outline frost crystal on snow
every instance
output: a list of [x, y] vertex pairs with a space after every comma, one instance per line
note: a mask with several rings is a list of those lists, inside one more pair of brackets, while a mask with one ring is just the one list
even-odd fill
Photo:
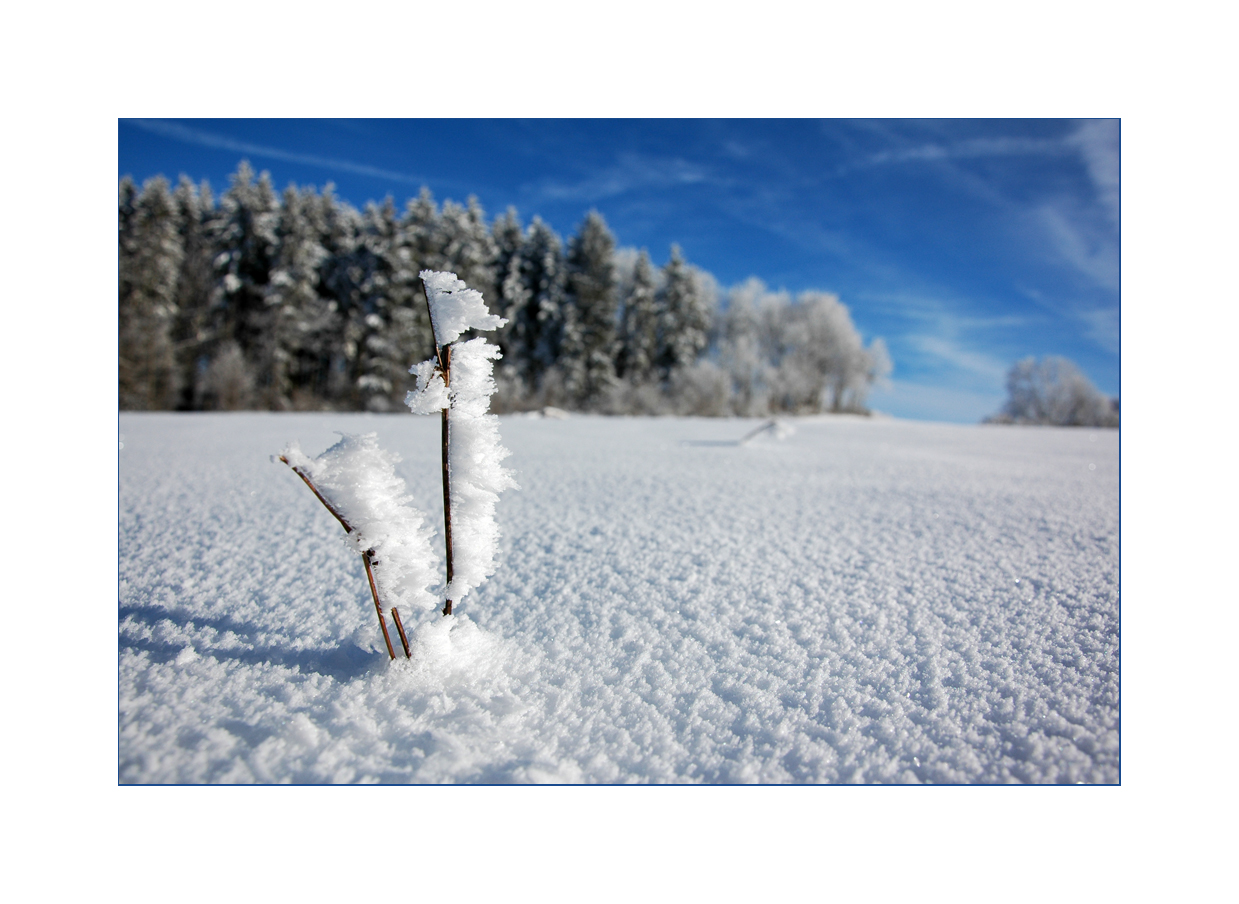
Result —
[[433, 329], [438, 345], [452, 344], [467, 329], [492, 330], [503, 326], [507, 320], [489, 312], [481, 293], [469, 287], [453, 273], [425, 270], [418, 273], [426, 287]]
[[437, 597], [426, 590], [427, 586], [440, 586], [438, 557], [431, 544], [433, 530], [426, 525], [423, 513], [413, 507], [402, 479], [394, 473], [399, 457], [380, 448], [375, 433], [360, 435], [339, 434], [343, 438], [316, 458], [310, 458], [293, 442], [281, 453], [290, 465], [303, 471], [352, 529], [344, 541], [359, 554], [373, 549], [372, 567], [383, 610], [411, 606], [433, 610], [438, 604]]

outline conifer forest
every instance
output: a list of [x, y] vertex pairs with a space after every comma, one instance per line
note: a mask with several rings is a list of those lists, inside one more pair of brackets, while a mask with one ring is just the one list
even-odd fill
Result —
[[620, 247], [600, 213], [589, 211], [567, 241], [537, 215], [526, 225], [513, 207], [491, 221], [475, 198], [437, 203], [427, 188], [400, 208], [392, 198], [356, 209], [326, 188], [288, 186], [282, 193], [243, 160], [221, 196], [183, 176], [174, 188], [162, 175], [139, 186], [127, 175], [119, 183], [119, 407], [124, 410], [401, 410], [412, 381], [407, 370], [434, 348], [420, 270], [451, 271], [482, 293], [491, 311], [508, 320], [492, 337], [501, 349], [493, 411], [521, 411], [549, 406], [609, 414], [757, 415], [832, 411], [865, 412], [866, 391], [892, 367], [881, 338], [864, 345], [846, 306], [830, 293], [773, 291], [756, 278], [726, 289], [673, 245], [661, 267], [645, 251]]

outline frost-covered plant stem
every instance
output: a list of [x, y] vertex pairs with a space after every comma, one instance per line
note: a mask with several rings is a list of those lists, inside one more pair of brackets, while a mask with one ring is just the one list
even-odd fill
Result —
[[[398, 611], [394, 606], [391, 610], [394, 622], [398, 632], [406, 658], [411, 658], [411, 654], [408, 639]], [[372, 570], [368, 568], [368, 575], [373, 588], [373, 575]]]
[[[394, 659], [395, 655], [381, 605], [372, 569], [373, 550], [366, 550], [363, 554], [363, 562], [382, 632], [390, 658]], [[305, 483], [318, 499], [339, 522], [348, 534], [353, 533], [353, 528], [334, 506], [324, 496], [305, 472], [300, 468], [291, 464], [286, 456], [280, 455], [279, 460], [289, 466]], [[397, 609], [392, 608], [391, 612], [398, 629], [407, 659], [410, 657], [410, 651]]]
[[[449, 428], [449, 407], [442, 408], [441, 425], [442, 478], [444, 510], [446, 572], [448, 587], [453, 579], [452, 535], [449, 455], [450, 451]], [[434, 332], [434, 319], [432, 314], [431, 320], [435, 346], [435, 352], [445, 387], [450, 387], [451, 345], [440, 346], [437, 336]], [[444, 616], [452, 615], [453, 601], [448, 598], [442, 611]], [[427, 288], [426, 293], [428, 310], [430, 310], [430, 293]]]
[[500, 443], [498, 418], [487, 412], [494, 391], [493, 362], [502, 356], [499, 348], [480, 337], [460, 340], [467, 330], [492, 330], [504, 326], [508, 321], [490, 313], [480, 292], [469, 288], [452, 273], [425, 270], [420, 273], [426, 292], [433, 334], [434, 356], [410, 368], [417, 378], [416, 388], [407, 393], [405, 403], [415, 415], [439, 414], [442, 422], [442, 467], [447, 578], [443, 616], [451, 616], [454, 607], [493, 572], [499, 532], [494, 519], [494, 508], [500, 492], [516, 486], [512, 473], [499, 464], [509, 453]]

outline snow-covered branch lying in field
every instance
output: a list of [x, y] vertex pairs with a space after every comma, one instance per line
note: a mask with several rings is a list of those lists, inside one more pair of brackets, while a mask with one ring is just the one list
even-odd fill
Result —
[[501, 356], [499, 348], [480, 337], [453, 345], [466, 330], [494, 330], [508, 321], [490, 313], [480, 293], [467, 287], [455, 274], [425, 270], [420, 273], [425, 286], [436, 346], [436, 357], [409, 368], [417, 378], [417, 388], [407, 394], [406, 403], [414, 414], [442, 413], [444, 501], [448, 584], [444, 614], [451, 614], [453, 606], [494, 572], [494, 559], [499, 534], [493, 515], [500, 491], [516, 487], [512, 473], [500, 464], [511, 453], [501, 445], [497, 417], [488, 413], [490, 398], [494, 391], [493, 362]]
[[312, 459], [293, 442], [278, 456], [305, 481], [346, 530], [346, 544], [363, 557], [389, 653], [394, 656], [383, 617], [390, 609], [408, 656], [407, 642], [397, 606], [414, 606], [426, 610], [437, 607], [437, 598], [427, 588], [438, 584], [439, 562], [431, 543], [432, 532], [423, 513], [415, 508], [394, 468], [400, 457], [379, 448], [376, 434], [342, 435], [341, 441]]

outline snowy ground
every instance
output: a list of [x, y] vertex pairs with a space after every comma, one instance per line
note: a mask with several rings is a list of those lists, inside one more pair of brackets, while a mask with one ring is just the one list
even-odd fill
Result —
[[404, 456], [398, 469], [420, 507], [440, 519], [438, 420], [409, 415], [121, 414], [119, 523], [119, 777], [122, 782], [1118, 782], [1120, 773], [1119, 484], [1117, 431], [944, 425], [841, 417], [796, 420], [793, 436], [734, 444], [757, 420], [502, 417], [502, 435], [522, 489], [505, 492], [496, 514], [503, 533], [498, 571], [448, 619], [420, 613], [413, 660], [388, 662], [358, 556], [346, 550], [338, 524], [289, 469], [268, 459], [294, 439], [312, 456], [336, 441], [333, 431], [378, 432], [380, 444]]

